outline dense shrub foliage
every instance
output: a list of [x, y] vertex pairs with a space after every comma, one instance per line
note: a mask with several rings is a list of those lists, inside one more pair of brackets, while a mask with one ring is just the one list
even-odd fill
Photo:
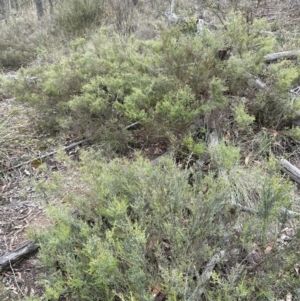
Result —
[[39, 33], [34, 31], [32, 27], [34, 25], [32, 21], [24, 22], [20, 22], [16, 21], [8, 27], [4, 25], [0, 24], [0, 68], [6, 68], [15, 70], [31, 62], [36, 58], [38, 50], [38, 41]]
[[[39, 76], [37, 85], [29, 85], [25, 79], [13, 84], [10, 88], [15, 91], [16, 98], [36, 107], [39, 113], [43, 116], [44, 126], [54, 129], [69, 129], [93, 138], [107, 137], [112, 141], [121, 139], [119, 143], [124, 146], [131, 136], [124, 129], [129, 123], [138, 122], [143, 126], [150, 137], [165, 137], [169, 135], [186, 135], [192, 124], [203, 119], [203, 128], [222, 130], [227, 128], [229, 118], [233, 119], [237, 126], [247, 129], [253, 122], [265, 126], [280, 126], [283, 120], [293, 117], [299, 106], [299, 98], [292, 97], [288, 90], [299, 80], [299, 67], [283, 60], [266, 67], [263, 56], [273, 51], [274, 39], [260, 34], [267, 25], [263, 20], [256, 20], [251, 24], [247, 23], [241, 15], [230, 14], [226, 26], [227, 30], [218, 30], [211, 32], [205, 29], [197, 34], [183, 34], [178, 27], [162, 32], [159, 40], [143, 42], [134, 37], [126, 38], [116, 35], [110, 36], [103, 30], [90, 41], [79, 39], [72, 43], [73, 51], [71, 55], [63, 58], [42, 68], [22, 70], [19, 76]], [[268, 87], [264, 89], [258, 86], [254, 80], [259, 77], [263, 78]]]
[[55, 12], [53, 16], [53, 24], [55, 32], [62, 32], [67, 37], [77, 36], [85, 33], [88, 29], [97, 27], [97, 26], [101, 25], [104, 14], [104, 0], [89, 0], [85, 1], [75, 0], [70, 0], [68, 1], [60, 1], [56, 4], [55, 8]]
[[[46, 300], [129, 300], [211, 301], [216, 300], [288, 300], [288, 294], [299, 300], [299, 229], [291, 224], [296, 213], [288, 214], [297, 200], [294, 186], [278, 172], [276, 155], [283, 155], [287, 148], [288, 135], [299, 141], [300, 130], [290, 125], [300, 109], [299, 94], [291, 91], [300, 84], [299, 60], [281, 59], [267, 63], [266, 55], [278, 50], [277, 36], [270, 34], [266, 19], [255, 19], [252, 6], [257, 1], [232, 1], [226, 6], [208, 1], [200, 1], [204, 8], [210, 8], [221, 27], [205, 22], [203, 28], [198, 27], [196, 18], [181, 18], [163, 27], [161, 19], [151, 26], [155, 31], [155, 39], [140, 39], [139, 24], [135, 24], [134, 13], [140, 4], [143, 15], [143, 1], [68, 0], [49, 3], [39, 21], [15, 22], [8, 26], [0, 26], [0, 68], [20, 69], [13, 80], [4, 80], [3, 90], [35, 110], [34, 122], [48, 134], [62, 133], [66, 136], [100, 142], [112, 151], [107, 159], [103, 153], [91, 152], [79, 153], [79, 162], [66, 163], [63, 172], [53, 174], [38, 183], [42, 196], [48, 203], [48, 212], [51, 225], [45, 231], [31, 230], [31, 238], [41, 246], [39, 256], [47, 270], [47, 280], [43, 281]], [[155, 162], [150, 162], [134, 152], [137, 148], [148, 151], [147, 146], [158, 147], [150, 155], [159, 154], [166, 143], [175, 154]], [[0, 141], [4, 134], [4, 122], [0, 121]], [[129, 149], [131, 160], [112, 156], [128, 154]], [[152, 12], [159, 2], [151, 1]], [[40, 166], [41, 175], [48, 168]], [[283, 236], [287, 229], [292, 233]]]
[[[46, 231], [36, 232], [34, 237], [41, 246], [40, 258], [51, 270], [51, 276], [45, 284], [47, 300], [57, 300], [60, 295], [68, 296], [73, 300], [156, 300], [153, 295], [162, 294], [169, 300], [269, 300], [285, 296], [289, 290], [294, 296], [300, 296], [293, 284], [296, 280], [293, 273], [293, 266], [297, 261], [295, 254], [299, 237], [294, 237], [292, 243], [285, 245], [276, 242], [285, 224], [286, 218], [281, 212], [282, 207], [289, 208], [292, 201], [293, 187], [276, 173], [272, 161], [266, 171], [259, 168], [240, 168], [237, 163], [239, 149], [219, 145], [210, 151], [216, 168], [215, 172], [210, 174], [195, 173], [192, 187], [188, 182], [189, 172], [181, 170], [169, 159], [162, 161], [158, 167], [139, 157], [133, 162], [116, 159], [109, 163], [105, 162], [102, 155], [87, 153], [82, 162], [81, 175], [73, 192], [67, 197], [69, 209], [49, 207], [49, 213], [54, 225]], [[226, 252], [208, 279], [202, 281], [209, 261], [221, 252]], [[54, 190], [48, 188], [51, 198], [61, 194], [60, 185], [61, 181], [57, 178]], [[241, 212], [238, 206], [245, 206], [258, 213]], [[269, 255], [263, 252], [270, 244], [273, 248]], [[253, 252], [257, 252], [260, 259], [254, 263]]]

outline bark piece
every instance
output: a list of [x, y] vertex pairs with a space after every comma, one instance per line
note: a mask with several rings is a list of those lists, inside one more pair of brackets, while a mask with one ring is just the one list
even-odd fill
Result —
[[18, 262], [24, 259], [34, 252], [40, 247], [31, 241], [27, 241], [21, 245], [11, 252], [4, 255], [0, 257], [0, 272], [1, 272], [10, 267], [13, 263]]

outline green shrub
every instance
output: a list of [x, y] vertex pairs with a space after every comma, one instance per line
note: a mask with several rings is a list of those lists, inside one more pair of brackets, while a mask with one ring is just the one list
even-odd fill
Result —
[[[154, 292], [163, 294], [170, 300], [251, 300], [256, 299], [265, 300], [263, 296], [275, 296], [283, 299], [288, 289], [294, 296], [299, 293], [291, 271], [298, 258], [294, 256], [299, 237], [294, 236], [291, 244], [285, 246], [275, 242], [284, 224], [285, 220], [280, 211], [282, 206], [290, 207], [293, 187], [280, 177], [270, 165], [269, 169], [245, 169], [240, 167], [230, 154], [234, 149], [221, 146], [213, 152], [219, 154], [215, 164], [220, 174], [197, 175], [192, 187], [188, 184], [189, 172], [180, 170], [169, 158], [156, 167], [139, 157], [135, 162], [116, 159], [109, 163], [104, 162], [102, 154], [94, 155], [87, 152], [83, 157], [81, 172], [73, 192], [66, 197], [69, 203], [69, 209], [50, 207], [49, 213], [53, 222], [51, 227], [42, 231], [37, 230], [33, 237], [41, 246], [40, 258], [50, 270], [50, 276], [45, 283], [47, 300], [56, 300], [61, 295], [69, 296], [72, 300], [113, 300], [118, 297], [122, 300], [153, 300]], [[224, 251], [226, 255], [215, 267], [211, 279], [201, 282], [206, 265], [219, 251]], [[251, 260], [253, 246], [263, 250], [272, 243], [273, 251], [266, 256], [261, 250], [260, 255], [262, 260], [257, 267]], [[237, 205], [257, 210], [257, 214], [239, 211]], [[56, 193], [64, 194], [56, 185], [55, 191], [50, 191], [51, 198], [55, 198]], [[229, 159], [232, 165], [225, 170], [224, 165]]]
[[238, 126], [239, 126], [244, 129], [250, 128], [251, 124], [254, 122], [255, 118], [254, 116], [250, 116], [245, 110], [245, 105], [242, 103], [240, 103], [240, 104], [234, 107], [235, 120]]
[[[279, 62], [267, 67], [264, 62], [264, 55], [272, 51], [274, 46], [274, 39], [260, 34], [268, 26], [264, 20], [255, 20], [249, 25], [241, 15], [229, 14], [226, 32], [219, 30], [213, 33], [205, 30], [198, 35], [192, 34], [184, 34], [177, 28], [162, 32], [160, 40], [144, 42], [132, 37], [126, 38], [116, 35], [110, 35], [103, 30], [88, 43], [81, 39], [74, 41], [71, 55], [41, 69], [26, 70], [23, 76], [37, 74], [40, 79], [36, 85], [29, 86], [26, 81], [10, 84], [9, 89], [15, 92], [16, 98], [35, 105], [40, 115], [45, 116], [45, 126], [60, 129], [71, 129], [88, 136], [97, 137], [109, 137], [115, 141], [113, 137], [124, 137], [121, 148], [126, 148], [126, 144], [132, 136], [124, 130], [128, 124], [139, 122], [150, 140], [156, 137], [166, 138], [170, 136], [183, 137], [188, 134], [191, 125], [198, 120], [202, 120], [205, 128], [224, 132], [232, 115], [237, 126], [247, 128], [253, 121], [265, 127], [281, 125], [283, 120], [294, 117], [295, 111], [298, 107], [298, 102], [293, 99], [288, 90], [295, 82], [299, 76], [299, 69], [285, 62]], [[268, 89], [260, 89], [255, 83], [255, 77], [264, 76]], [[275, 76], [272, 70], [280, 70]]]
[[15, 70], [22, 66], [26, 66], [36, 58], [38, 49], [38, 45], [40, 37], [38, 33], [32, 27], [36, 26], [35, 22], [22, 20], [23, 21], [15, 21], [7, 25], [3, 24], [0, 24], [0, 68], [3, 68]]
[[76, 0], [69, 0], [67, 1], [60, 1], [56, 4], [55, 8], [55, 12], [53, 16], [53, 24], [55, 32], [62, 33], [67, 37], [72, 37], [79, 36], [86, 33], [90, 29], [95, 28], [100, 25], [103, 21], [104, 13], [104, 0], [88, 0], [84, 1]]

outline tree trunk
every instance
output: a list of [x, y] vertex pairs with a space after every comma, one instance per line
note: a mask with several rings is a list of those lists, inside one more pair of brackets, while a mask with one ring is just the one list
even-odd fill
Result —
[[4, 19], [4, 20], [7, 25], [9, 17], [9, 13], [7, 12], [9, 12], [7, 2], [6, 0], [0, 0], [0, 4]]
[[37, 12], [38, 20], [41, 20], [44, 14], [43, 5], [43, 4], [42, 0], [35, 0], [36, 8]]

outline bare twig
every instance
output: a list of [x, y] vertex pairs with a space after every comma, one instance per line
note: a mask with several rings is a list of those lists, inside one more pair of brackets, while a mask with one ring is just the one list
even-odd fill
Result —
[[18, 284], [18, 282], [16, 278], [14, 270], [11, 264], [11, 262], [9, 259], [9, 264], [11, 269], [13, 273], [14, 279], [17, 287], [22, 296], [24, 296], [24, 295]]
[[[43, 155], [27, 161], [14, 166], [2, 171], [0, 171], [0, 173], [4, 173], [18, 168], [23, 166], [24, 165], [30, 164], [31, 162], [37, 160], [41, 160], [54, 155], [59, 151], [57, 150], [49, 153], [47, 153]], [[63, 148], [64, 151], [69, 150], [81, 144], [82, 144], [88, 140], [86, 139], [80, 141], [79, 142], [75, 142]]]
[[134, 127], [135, 127], [135, 126], [140, 124], [140, 122], [136, 121], [138, 122], [135, 122], [125, 127], [125, 130], [128, 130]]
[[191, 152], [187, 160], [187, 161], [185, 168], [186, 172], [187, 171], [189, 167], [189, 165], [192, 159], [192, 157], [194, 154], [195, 153]]

